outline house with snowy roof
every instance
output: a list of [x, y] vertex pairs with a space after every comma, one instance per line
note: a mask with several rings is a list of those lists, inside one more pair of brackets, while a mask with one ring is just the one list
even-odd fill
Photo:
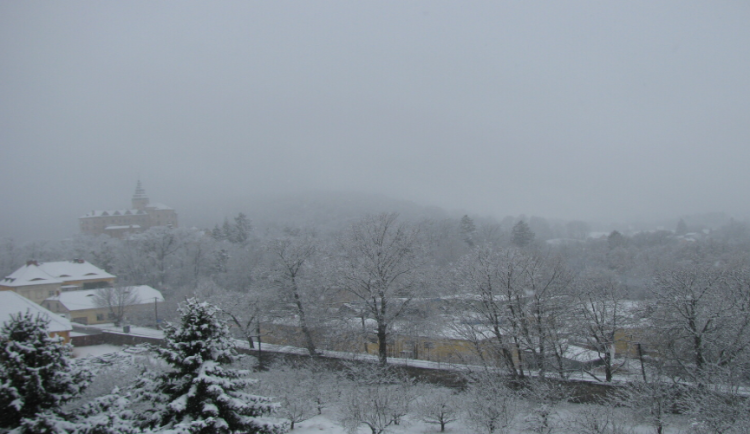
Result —
[[116, 277], [82, 259], [74, 259], [70, 261], [47, 262], [43, 263], [33, 260], [27, 261], [27, 263], [11, 274], [0, 280], [0, 291], [13, 291], [39, 304], [47, 298], [63, 291], [108, 287], [114, 284]]
[[34, 315], [40, 315], [48, 320], [47, 332], [53, 337], [58, 336], [62, 338], [65, 343], [69, 342], [70, 338], [69, 334], [72, 329], [71, 322], [67, 319], [50, 311], [15, 292], [11, 291], [0, 291], [0, 324], [3, 324], [14, 316], [30, 311]]
[[147, 285], [138, 285], [136, 286], [129, 286], [62, 292], [43, 301], [42, 306], [57, 314], [62, 315], [75, 323], [87, 325], [127, 321], [136, 315], [148, 315], [153, 316], [158, 304], [164, 301], [161, 292]]
[[93, 210], [79, 218], [80, 231], [85, 234], [96, 235], [106, 234], [117, 238], [121, 238], [129, 234], [143, 232], [152, 227], [165, 226], [178, 227], [178, 219], [176, 211], [171, 207], [158, 203], [151, 204], [139, 180], [136, 189], [131, 201], [131, 208], [114, 210]]

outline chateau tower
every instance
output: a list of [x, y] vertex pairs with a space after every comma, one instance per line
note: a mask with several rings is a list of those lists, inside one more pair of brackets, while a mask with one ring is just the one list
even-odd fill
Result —
[[141, 233], [153, 227], [178, 227], [178, 216], [174, 209], [161, 203], [151, 203], [139, 179], [132, 199], [132, 207], [127, 209], [105, 210], [93, 210], [79, 218], [79, 224], [82, 233], [96, 236], [106, 234], [113, 237], [122, 238], [134, 233]]
[[146, 195], [145, 191], [142, 187], [140, 179], [138, 180], [136, 189], [134, 194], [132, 198], [132, 208], [139, 210], [145, 210], [149, 203], [149, 199]]

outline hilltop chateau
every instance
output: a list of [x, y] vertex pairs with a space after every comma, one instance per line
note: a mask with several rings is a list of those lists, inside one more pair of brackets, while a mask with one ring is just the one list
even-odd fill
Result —
[[143, 232], [154, 226], [163, 226], [178, 227], [178, 216], [173, 208], [157, 203], [151, 204], [139, 180], [135, 192], [132, 198], [132, 205], [130, 209], [97, 211], [92, 211], [80, 217], [79, 221], [81, 232], [85, 234], [96, 235], [107, 234], [113, 237], [120, 238], [127, 234]]

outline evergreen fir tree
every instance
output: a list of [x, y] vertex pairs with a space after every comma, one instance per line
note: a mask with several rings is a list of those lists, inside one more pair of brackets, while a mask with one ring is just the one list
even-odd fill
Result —
[[225, 366], [236, 360], [234, 345], [226, 325], [218, 319], [218, 308], [207, 303], [189, 299], [181, 309], [181, 322], [177, 327], [170, 325], [165, 330], [165, 348], [157, 349], [159, 356], [175, 369], [161, 377], [157, 387], [161, 397], [156, 400], [165, 405], [156, 411], [153, 421], [162, 426], [171, 426], [179, 430], [194, 433], [232, 433], [238, 431], [245, 433], [286, 433], [286, 425], [257, 417], [272, 414], [278, 405], [267, 398], [241, 392], [255, 382], [246, 378], [248, 371], [231, 369]]
[[532, 243], [535, 237], [535, 233], [531, 229], [527, 223], [520, 219], [512, 228], [512, 243], [519, 247], [524, 247]]
[[233, 229], [229, 222], [227, 218], [225, 218], [221, 228], [222, 234], [222, 238], [223, 240], [227, 240], [233, 243], [234, 243]]
[[613, 249], [625, 246], [628, 240], [617, 230], [613, 230], [608, 236], [607, 240], [609, 249]]
[[217, 241], [222, 241], [226, 239], [226, 237], [224, 231], [220, 228], [218, 224], [217, 223], [213, 229], [212, 228], [211, 234], [213, 238]]
[[461, 219], [460, 224], [460, 231], [462, 236], [464, 240], [470, 247], [474, 247], [474, 236], [476, 231], [476, 227], [474, 222], [468, 215], [464, 215]]
[[250, 221], [244, 213], [239, 213], [237, 217], [235, 217], [235, 223], [233, 229], [233, 242], [245, 246], [249, 240], [251, 229], [252, 231], [252, 226]]
[[89, 376], [88, 372], [75, 369], [69, 362], [70, 345], [62, 343], [60, 337], [51, 338], [47, 331], [48, 319], [39, 315], [34, 316], [28, 311], [24, 314], [12, 315], [11, 320], [5, 323], [0, 331], [0, 402], [0, 427], [12, 428], [20, 425], [23, 419], [33, 418], [39, 413], [47, 410], [56, 411], [63, 403], [79, 394], [88, 383]]

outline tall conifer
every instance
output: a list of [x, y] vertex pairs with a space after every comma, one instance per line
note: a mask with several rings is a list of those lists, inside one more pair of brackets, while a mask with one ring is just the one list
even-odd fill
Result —
[[242, 392], [253, 384], [254, 380], [247, 379], [248, 371], [232, 369], [226, 366], [236, 360], [235, 345], [230, 337], [227, 326], [217, 318], [219, 309], [207, 303], [189, 299], [181, 309], [181, 323], [177, 326], [167, 326], [165, 333], [165, 348], [158, 349], [159, 355], [174, 369], [160, 378], [158, 389], [161, 394], [161, 403], [165, 405], [158, 409], [153, 420], [162, 426], [170, 426], [193, 433], [231, 433], [239, 431], [246, 433], [281, 433], [286, 431], [286, 424], [257, 418], [273, 413], [277, 405], [267, 398]]

